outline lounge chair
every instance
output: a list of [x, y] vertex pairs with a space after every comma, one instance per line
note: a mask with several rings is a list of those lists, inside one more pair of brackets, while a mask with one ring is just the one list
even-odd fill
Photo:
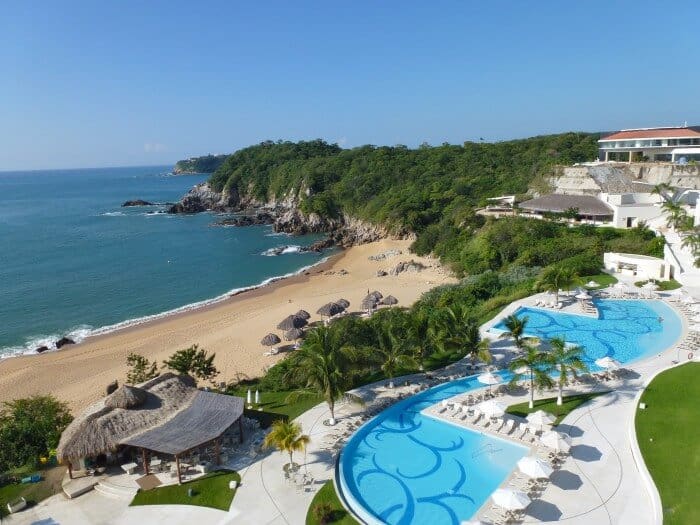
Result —
[[499, 430], [499, 432], [507, 434], [510, 434], [513, 429], [514, 429], [515, 421], [516, 420], [511, 419], [505, 420], [503, 425], [502, 426]]

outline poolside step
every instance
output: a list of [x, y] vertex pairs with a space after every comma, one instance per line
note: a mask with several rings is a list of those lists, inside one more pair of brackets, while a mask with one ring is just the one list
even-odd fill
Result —
[[101, 480], [94, 488], [94, 490], [105, 496], [116, 499], [131, 501], [138, 490], [134, 487], [128, 487], [111, 483], [105, 480]]

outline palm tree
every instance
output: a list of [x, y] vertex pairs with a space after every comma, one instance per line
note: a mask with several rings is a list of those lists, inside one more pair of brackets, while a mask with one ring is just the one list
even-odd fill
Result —
[[301, 398], [316, 395], [322, 395], [329, 407], [331, 415], [329, 422], [331, 425], [335, 424], [335, 417], [334, 410], [336, 402], [342, 399], [363, 404], [362, 398], [345, 392], [351, 385], [355, 371], [354, 366], [357, 361], [357, 353], [353, 348], [339, 345], [336, 335], [331, 328], [320, 326], [309, 332], [300, 349], [293, 354], [294, 364], [287, 373], [287, 379], [295, 381], [301, 381], [305, 383], [305, 387], [289, 394], [285, 402], [293, 403]]
[[434, 347], [433, 332], [431, 328], [433, 319], [432, 311], [424, 308], [419, 308], [409, 312], [406, 328], [406, 333], [410, 345], [413, 349], [413, 353], [414, 357], [419, 364], [419, 368], [422, 369], [424, 360], [427, 356], [431, 354]]
[[513, 314], [505, 317], [504, 324], [507, 329], [502, 335], [502, 337], [510, 337], [514, 340], [516, 347], [521, 351], [526, 340], [524, 333], [529, 319], [526, 315], [520, 318]]
[[548, 388], [552, 386], [553, 382], [549, 374], [551, 367], [549, 356], [534, 345], [528, 344], [523, 346], [524, 352], [510, 362], [510, 369], [514, 374], [510, 382], [512, 386], [523, 378], [527, 376], [529, 380], [530, 400], [528, 405], [531, 410], [534, 406], [534, 389]]
[[488, 338], [482, 338], [480, 332], [478, 324], [472, 320], [465, 330], [465, 353], [472, 360], [472, 364], [478, 360], [482, 361], [488, 364], [492, 362], [492, 355], [490, 350], [491, 340]]
[[478, 327], [468, 307], [464, 305], [460, 305], [453, 307], [446, 307], [441, 309], [439, 314], [436, 318], [433, 328], [433, 335], [437, 347], [444, 352], [456, 352], [461, 354], [465, 354], [469, 352], [470, 347], [475, 347], [478, 343], [480, 339]]
[[280, 419], [274, 421], [271, 427], [271, 431], [267, 434], [262, 445], [269, 448], [274, 447], [281, 451], [289, 454], [290, 464], [290, 469], [294, 467], [293, 458], [293, 453], [304, 450], [310, 441], [310, 437], [302, 433], [302, 428], [298, 423], [291, 421], [287, 421]]
[[584, 349], [580, 346], [567, 346], [563, 338], [556, 337], [550, 340], [550, 350], [548, 354], [551, 363], [559, 373], [559, 377], [557, 381], [558, 389], [557, 405], [562, 405], [563, 401], [562, 396], [564, 387], [568, 385], [569, 373], [573, 378], [577, 378], [577, 373], [584, 373], [588, 371], [588, 367], [582, 358], [584, 354]]
[[556, 266], [551, 266], [545, 269], [540, 276], [537, 285], [540, 289], [544, 289], [550, 291], [554, 291], [555, 295], [555, 302], [559, 303], [559, 289], [562, 288], [568, 289], [577, 282], [578, 277], [574, 271], [570, 268], [565, 266], [558, 265]]
[[379, 329], [377, 335], [377, 339], [378, 345], [376, 351], [372, 352], [372, 359], [378, 363], [381, 369], [389, 380], [389, 389], [394, 387], [393, 379], [397, 369], [418, 368], [419, 366], [418, 362], [410, 353], [408, 341], [397, 336], [394, 328], [391, 324]]

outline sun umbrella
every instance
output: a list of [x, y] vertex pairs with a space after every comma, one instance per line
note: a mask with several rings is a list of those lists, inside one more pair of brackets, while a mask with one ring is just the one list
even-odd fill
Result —
[[694, 324], [689, 327], [690, 332], [691, 331], [696, 332], [700, 332], [700, 324]]
[[303, 310], [300, 310], [295, 314], [294, 315], [303, 319], [308, 320], [311, 316], [308, 312], [302, 309]]
[[520, 471], [529, 477], [535, 479], [548, 478], [554, 472], [550, 465], [538, 458], [527, 456], [519, 460], [517, 464]]
[[320, 316], [330, 317], [339, 313], [343, 311], [343, 308], [335, 302], [331, 302], [324, 305], [317, 311], [317, 314], [322, 315]]
[[295, 315], [290, 315], [281, 321], [277, 326], [278, 329], [287, 331], [297, 328], [301, 328], [307, 324], [308, 324], [306, 320], [302, 318]]
[[280, 343], [281, 339], [275, 334], [273, 333], [269, 333], [261, 340], [261, 344], [265, 346], [273, 346]]
[[543, 434], [540, 438], [541, 444], [558, 452], [568, 452], [571, 445], [571, 441], [569, 437], [565, 435], [555, 431], [550, 431]]
[[487, 385], [493, 385], [501, 383], [502, 379], [498, 376], [489, 371], [478, 376], [477, 379], [480, 383]]
[[648, 282], [642, 286], [643, 289], [650, 290], [658, 290], [659, 288], [659, 286], [655, 283], [652, 281], [650, 281]]
[[516, 490], [499, 488], [492, 493], [491, 497], [495, 504], [507, 510], [521, 510], [526, 508], [530, 504], [531, 500], [524, 492]]
[[377, 305], [377, 301], [372, 297], [368, 296], [362, 301], [361, 305], [362, 309], [370, 311], [374, 309]]
[[376, 300], [376, 301], [380, 301], [383, 297], [383, 296], [380, 292], [375, 290], [376, 291], [371, 292], [369, 295], [373, 296]]
[[296, 340], [302, 338], [302, 337], [304, 333], [302, 329], [298, 328], [293, 328], [295, 329], [288, 330], [284, 335], [285, 340], [290, 341]]
[[595, 364], [600, 367], [608, 370], [620, 368], [621, 364], [620, 362], [616, 360], [609, 356], [606, 356], [595, 360]]
[[541, 431], [544, 426], [548, 426], [553, 424], [556, 418], [551, 414], [542, 410], [538, 410], [525, 417], [530, 425], [538, 427]]
[[695, 299], [691, 296], [689, 296], [689, 295], [685, 297], [680, 301], [686, 304], [692, 304], [696, 303]]
[[478, 407], [484, 415], [485, 417], [490, 418], [501, 417], [505, 412], [506, 407], [498, 401], [492, 399], [479, 403]]
[[260, 404], [260, 394], [258, 390], [256, 390], [255, 393], [255, 404]]
[[581, 300], [587, 300], [591, 299], [591, 296], [588, 294], [584, 292], [576, 295], [575, 298]]
[[394, 305], [398, 303], [398, 299], [391, 295], [390, 295], [386, 297], [380, 302], [384, 305], [390, 305], [388, 306]]
[[345, 309], [346, 309], [350, 306], [350, 302], [347, 300], [343, 298], [336, 300], [336, 304], [337, 304], [341, 306]]
[[252, 401], [252, 394], [250, 389], [248, 389], [247, 394], [247, 404], [250, 405]]
[[587, 283], [586, 284], [585, 286], [590, 288], [599, 287], [600, 285], [600, 284], [593, 280], [592, 280]]

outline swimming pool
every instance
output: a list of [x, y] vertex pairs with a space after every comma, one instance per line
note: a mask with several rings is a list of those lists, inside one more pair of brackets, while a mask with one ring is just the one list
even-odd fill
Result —
[[[583, 346], [589, 367], [596, 370], [594, 361], [600, 357], [609, 356], [623, 363], [627, 363], [657, 354], [673, 345], [682, 335], [682, 321], [670, 306], [661, 301], [621, 300], [604, 299], [593, 301], [599, 312], [599, 318], [548, 310], [540, 308], [519, 307], [514, 314], [519, 318], [528, 317], [526, 328], [527, 335], [545, 339], [562, 336], [567, 342]], [[506, 330], [503, 319], [492, 328], [499, 331]]]
[[343, 449], [339, 462], [338, 481], [343, 495], [355, 513], [367, 523], [453, 525], [470, 518], [516, 466], [517, 461], [529, 453], [527, 448], [512, 442], [469, 430], [420, 414], [421, 410], [442, 400], [483, 386], [473, 376], [438, 386], [399, 402], [381, 413], [358, 430]]

